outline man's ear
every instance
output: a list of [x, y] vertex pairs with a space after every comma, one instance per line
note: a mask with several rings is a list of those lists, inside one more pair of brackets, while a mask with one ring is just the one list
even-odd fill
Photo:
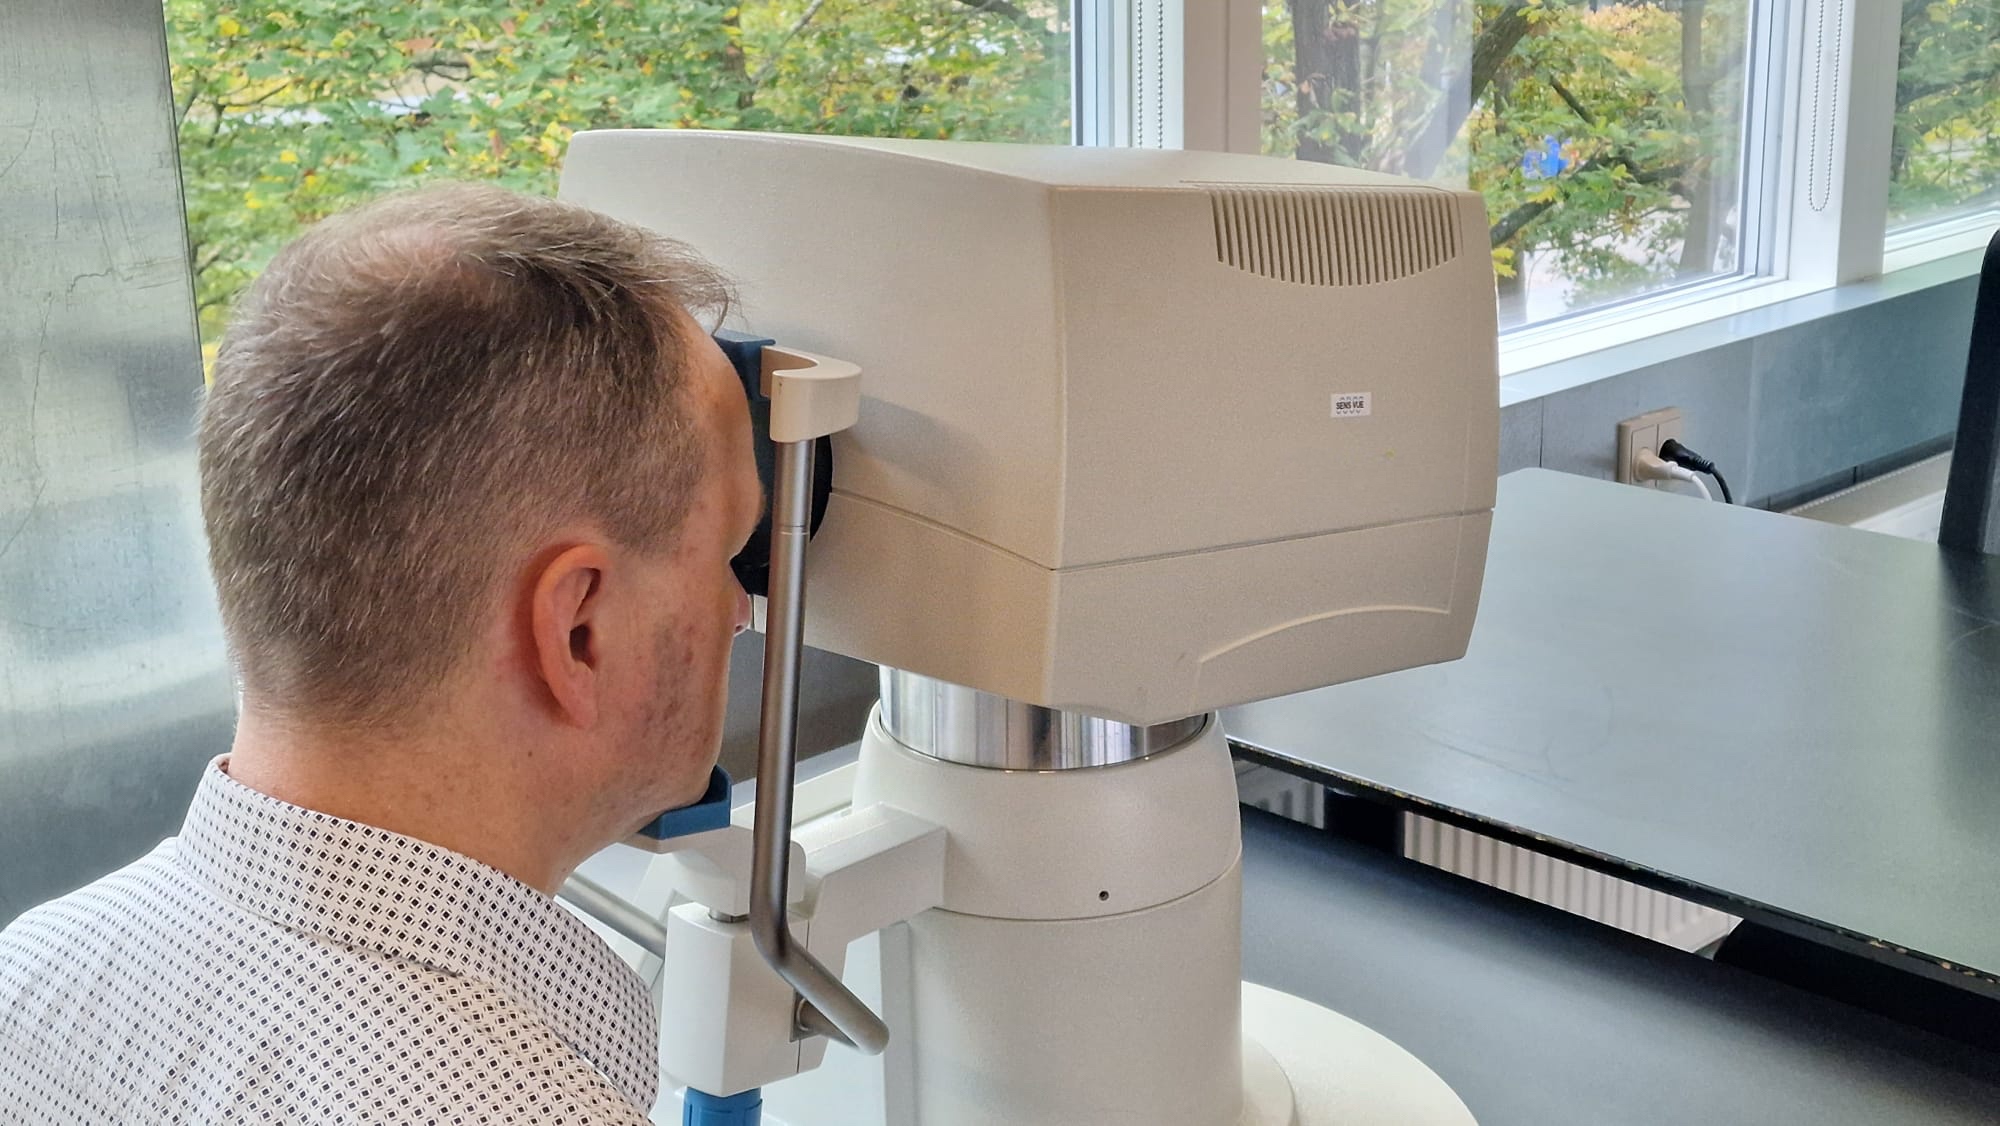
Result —
[[531, 595], [531, 639], [535, 671], [545, 685], [559, 717], [574, 726], [589, 729], [597, 720], [603, 683], [603, 584], [608, 562], [605, 552], [595, 545], [581, 545], [564, 550], [548, 562], [536, 576]]

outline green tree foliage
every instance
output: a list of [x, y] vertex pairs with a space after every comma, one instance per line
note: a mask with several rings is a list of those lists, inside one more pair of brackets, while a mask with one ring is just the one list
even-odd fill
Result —
[[1947, 209], [2000, 202], [2000, 0], [1904, 0], [1902, 15], [1895, 126], [1891, 157], [1890, 213], [1892, 220], [1919, 217]]
[[[477, 178], [551, 192], [569, 134], [590, 127], [692, 127], [1059, 142], [1068, 134], [1068, 5], [1057, 0], [522, 0], [297, 0], [263, 5], [222, 0], [166, 0], [186, 190], [204, 335], [212, 340], [230, 300], [278, 247], [306, 223], [367, 195], [434, 178]], [[1735, 268], [1749, 0], [1275, 0], [1265, 6], [1265, 151], [1472, 186], [1488, 199], [1495, 266], [1506, 294], [1529, 255], [1555, 262], [1575, 304]], [[1890, 214], [1905, 219], [2000, 198], [2000, 0], [1903, 0]]]
[[[1554, 254], [1576, 301], [1636, 292], [1735, 267], [1750, 0], [1286, 0], [1266, 5], [1265, 151], [1452, 182], [1481, 190], [1488, 202], [1494, 258], [1504, 294], [1518, 283], [1513, 269], [1528, 253]], [[1903, 0], [1890, 207], [1892, 220], [2000, 201], [2000, 0]]]
[[1495, 265], [1505, 291], [1515, 284], [1515, 266], [1528, 252], [1556, 252], [1578, 297], [1627, 293], [1732, 266], [1749, 0], [1680, 0], [1670, 3], [1536, 0], [1290, 0], [1265, 8], [1268, 67], [1265, 104], [1266, 151], [1464, 184], [1487, 197]]
[[193, 263], [205, 338], [214, 340], [230, 302], [279, 247], [307, 223], [370, 195], [439, 178], [481, 179], [552, 193], [567, 140], [578, 129], [627, 127], [721, 128], [1061, 143], [1068, 135], [1068, 38], [1063, 7], [1050, 0], [572, 0], [290, 0], [280, 3], [165, 0]]

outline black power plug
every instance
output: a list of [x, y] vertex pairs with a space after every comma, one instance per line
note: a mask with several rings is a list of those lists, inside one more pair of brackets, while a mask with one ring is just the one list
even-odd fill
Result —
[[1725, 503], [1734, 503], [1730, 488], [1716, 467], [1714, 462], [1687, 448], [1676, 439], [1668, 438], [1657, 451], [1661, 458], [1690, 470], [1708, 475], [1716, 481]]

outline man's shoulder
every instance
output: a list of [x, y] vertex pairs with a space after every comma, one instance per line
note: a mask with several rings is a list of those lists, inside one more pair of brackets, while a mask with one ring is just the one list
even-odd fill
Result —
[[[185, 888], [179, 886], [185, 875], [176, 871], [172, 860], [174, 841], [169, 838], [143, 857], [80, 888], [29, 909], [0, 929], [0, 966], [43, 951], [69, 959], [77, 953], [76, 942], [113, 937], [117, 932], [142, 927], [160, 913], [180, 915], [194, 906]], [[60, 944], [57, 949], [47, 949], [50, 943]]]
[[327, 1121], [406, 1124], [445, 1122], [526, 1122], [580, 1126], [648, 1126], [648, 1118], [603, 1075], [516, 998], [500, 987], [403, 961], [374, 951], [356, 950], [342, 976], [345, 996], [329, 1006], [326, 997], [290, 1024], [307, 1029], [306, 1041], [273, 1063], [287, 1078], [317, 1088], [331, 1113]]
[[[649, 1119], [609, 1079], [513, 995], [493, 984], [414, 967], [394, 997], [376, 998], [406, 1015], [419, 1008], [423, 1016], [402, 1030], [421, 1050], [409, 1051], [396, 1042], [365, 1050], [389, 1086], [427, 1100], [438, 1090], [466, 1105], [477, 1105], [495, 1121], [645, 1126]], [[419, 1113], [410, 1121], [432, 1121]]]
[[171, 841], [145, 859], [23, 915], [0, 933], [0, 1038], [14, 1053], [0, 1062], [0, 1095], [26, 1099], [50, 1122], [204, 1120], [229, 1108], [251, 1108], [299, 1123], [536, 1122], [596, 1126], [646, 1126], [646, 1115], [512, 994], [490, 983], [449, 973], [374, 949], [324, 941], [234, 910], [174, 861]]

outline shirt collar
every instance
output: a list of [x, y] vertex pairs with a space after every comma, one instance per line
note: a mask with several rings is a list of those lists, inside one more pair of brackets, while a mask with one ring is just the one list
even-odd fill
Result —
[[541, 1017], [567, 1045], [591, 1062], [638, 1108], [651, 1108], [657, 1091], [657, 1017], [644, 984], [589, 927], [549, 897], [498, 870], [434, 844], [280, 801], [229, 778], [219, 757], [204, 772], [176, 847], [181, 861], [237, 907], [289, 928], [355, 947], [367, 948], [498, 987]]

